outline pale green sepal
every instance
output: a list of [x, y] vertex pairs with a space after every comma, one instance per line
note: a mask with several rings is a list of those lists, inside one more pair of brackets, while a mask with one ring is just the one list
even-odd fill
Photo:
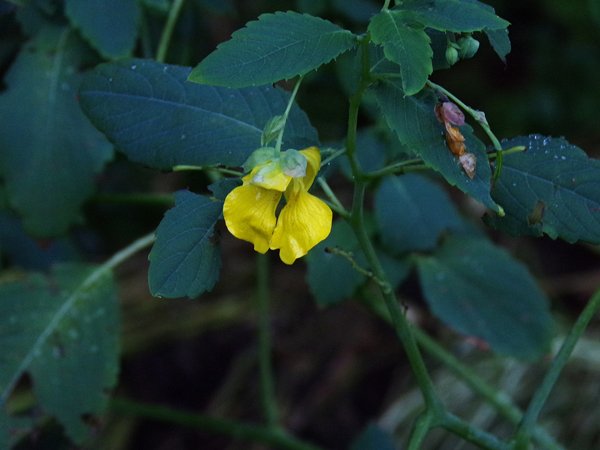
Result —
[[280, 156], [278, 151], [272, 147], [261, 147], [254, 151], [243, 164], [242, 166], [245, 172], [249, 172], [256, 167], [260, 165], [265, 164], [270, 161], [278, 160]]
[[300, 178], [306, 176], [307, 164], [307, 160], [305, 156], [298, 151], [293, 149], [289, 149], [282, 153], [281, 158], [280, 164], [282, 169], [285, 174], [294, 178]]

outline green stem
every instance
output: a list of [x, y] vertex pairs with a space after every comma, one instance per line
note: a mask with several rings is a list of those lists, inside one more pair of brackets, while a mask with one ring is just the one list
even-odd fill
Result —
[[412, 430], [411, 433], [407, 448], [409, 450], [420, 450], [425, 439], [429, 431], [434, 425], [434, 416], [430, 411], [426, 411], [418, 417]]
[[317, 182], [321, 188], [328, 198], [330, 203], [330, 207], [338, 214], [342, 217], [347, 218], [349, 217], [349, 213], [341, 203], [333, 191], [328, 184], [326, 180], [322, 177], [318, 177]]
[[575, 346], [585, 330], [588, 324], [600, 308], [600, 289], [592, 297], [582, 312], [566, 337], [559, 351], [553, 360], [549, 369], [533, 397], [517, 430], [515, 437], [515, 448], [519, 449], [526, 448], [542, 409], [568, 360]]
[[367, 233], [364, 218], [364, 200], [366, 184], [356, 157], [356, 144], [358, 120], [358, 114], [363, 95], [370, 82], [369, 68], [369, 40], [368, 35], [361, 41], [361, 50], [362, 64], [361, 81], [356, 93], [350, 97], [346, 146], [347, 153], [355, 182], [352, 208], [349, 221], [351, 225], [371, 270], [376, 278], [382, 283], [379, 285], [395, 330], [405, 350], [406, 354], [423, 396], [428, 410], [435, 412], [442, 408], [441, 403], [437, 397], [434, 387], [413, 335], [407, 319], [401, 310], [395, 295]]
[[[428, 170], [432, 169], [424, 163], [422, 159], [412, 159], [392, 164], [381, 169], [364, 174], [365, 179], [378, 179], [391, 174], [399, 174], [416, 171]], [[507, 155], [521, 152], [526, 150], [526, 146], [516, 146], [502, 151], [500, 155]], [[499, 156], [497, 152], [487, 154], [488, 159], [491, 160], [495, 159]]]
[[[463, 364], [453, 355], [447, 351], [434, 340], [418, 328], [414, 328], [413, 331], [419, 345], [428, 353], [442, 363], [451, 371], [465, 382], [471, 389], [482, 397], [496, 409], [498, 413], [514, 424], [518, 424], [522, 420], [523, 414], [519, 408], [514, 405], [508, 396], [504, 393], [499, 391], [481, 378], [467, 366]], [[544, 449], [551, 450], [564, 450], [542, 427], [536, 427], [533, 431], [533, 435], [535, 439]]]
[[217, 172], [224, 175], [229, 175], [237, 177], [241, 177], [245, 174], [239, 171], [217, 166], [205, 166], [183, 165], [177, 165], [172, 168], [173, 172], [186, 171], [212, 171]]
[[347, 152], [345, 148], [336, 151], [321, 162], [320, 168], [324, 167], [332, 161], [336, 159]]
[[439, 411], [442, 407], [416, 342], [410, 325], [404, 313], [401, 309], [368, 235], [364, 221], [364, 206], [365, 182], [356, 182], [353, 204], [353, 208], [350, 222], [361, 248], [374, 275], [380, 282], [380, 289], [397, 335], [402, 343], [428, 409], [434, 412]]
[[385, 0], [384, 3], [383, 8], [382, 6], [382, 11], [384, 11], [388, 9], [389, 8], [390, 0]]
[[450, 92], [441, 86], [430, 81], [426, 81], [428, 86], [442, 93], [467, 112], [472, 117], [477, 121], [492, 143], [493, 146], [496, 151], [496, 163], [493, 177], [494, 181], [497, 180], [500, 175], [503, 162], [503, 151], [501, 143], [492, 131], [487, 120], [482, 112], [474, 109], [467, 105]]
[[285, 111], [282, 117], [283, 125], [281, 128], [277, 137], [275, 148], [279, 151], [281, 151], [282, 142], [288, 117], [303, 79], [303, 76], [300, 76], [297, 81], [293, 89], [291, 94]]
[[274, 429], [278, 429], [279, 425], [278, 413], [275, 392], [271, 356], [270, 306], [269, 277], [269, 259], [267, 254], [257, 254], [257, 293], [259, 328], [259, 364], [261, 395], [262, 403], [266, 421], [269, 427]]
[[164, 63], [176, 22], [183, 6], [184, 0], [174, 0], [168, 15], [167, 21], [163, 30], [159, 44], [156, 56], [156, 60], [161, 63]]
[[346, 251], [336, 247], [329, 247], [324, 250], [328, 253], [336, 255], [341, 257], [347, 260], [351, 265], [354, 270], [368, 278], [374, 281], [381, 288], [385, 290], [387, 286], [386, 283], [379, 279], [370, 271], [362, 267], [355, 259], [352, 253]]
[[162, 406], [136, 402], [130, 400], [114, 398], [110, 403], [110, 408], [114, 412], [193, 428], [220, 435], [228, 436], [234, 439], [259, 443], [285, 450], [320, 450], [319, 447], [300, 441], [285, 433], [262, 426], [242, 423], [230, 420], [215, 418], [203, 415], [188, 413]]
[[479, 446], [480, 448], [488, 450], [508, 450], [510, 449], [509, 445], [501, 441], [493, 435], [473, 426], [456, 416], [450, 413], [446, 413], [440, 424], [440, 426], [462, 437], [466, 440]]

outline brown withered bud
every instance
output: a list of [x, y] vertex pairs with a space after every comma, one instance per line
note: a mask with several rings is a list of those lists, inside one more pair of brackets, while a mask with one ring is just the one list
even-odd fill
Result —
[[463, 112], [459, 109], [457, 105], [449, 101], [445, 101], [437, 104], [435, 108], [435, 113], [437, 118], [440, 122], [445, 124], [448, 123], [455, 126], [461, 126], [465, 124], [465, 118]]
[[465, 153], [459, 156], [459, 161], [463, 169], [469, 178], [472, 179], [475, 177], [476, 169], [476, 156], [471, 153]]
[[458, 127], [454, 127], [447, 122], [445, 124], [446, 134], [445, 136], [447, 144], [451, 152], [456, 156], [460, 156], [466, 153], [465, 139]]
[[444, 101], [436, 105], [434, 110], [438, 121], [444, 124], [445, 130], [445, 138], [448, 148], [454, 155], [458, 157], [460, 165], [471, 180], [475, 177], [476, 169], [476, 157], [473, 153], [468, 153], [466, 148], [465, 139], [459, 128], [461, 126], [465, 124], [465, 118], [463, 112], [459, 109], [457, 105], [449, 101]]

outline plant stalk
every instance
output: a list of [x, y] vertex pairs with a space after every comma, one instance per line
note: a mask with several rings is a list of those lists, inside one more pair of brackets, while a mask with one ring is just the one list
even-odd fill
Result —
[[269, 273], [269, 258], [267, 254], [257, 254], [257, 286], [258, 320], [258, 331], [259, 347], [258, 351], [261, 395], [261, 399], [266, 422], [269, 428], [275, 429], [279, 429], [279, 417], [275, 392], [273, 374], [271, 354], [272, 346], [271, 339]]
[[566, 337], [558, 352], [552, 362], [549, 369], [533, 397], [516, 432], [514, 442], [514, 448], [519, 450], [528, 448], [529, 442], [542, 409], [577, 343], [591, 320], [600, 308], [600, 289], [591, 298]]

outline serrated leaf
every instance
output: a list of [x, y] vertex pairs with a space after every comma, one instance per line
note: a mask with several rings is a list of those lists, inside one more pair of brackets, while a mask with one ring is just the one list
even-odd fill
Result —
[[516, 154], [506, 155], [499, 180], [495, 184], [492, 194], [495, 199], [504, 206], [506, 213], [505, 218], [487, 218], [486, 221], [496, 227], [513, 234], [549, 235], [552, 239], [561, 238], [569, 242], [583, 241], [600, 244], [600, 160], [588, 158], [583, 150], [561, 138], [554, 138], [537, 135], [532, 135], [508, 140], [502, 143], [507, 148], [524, 145], [528, 150]]
[[417, 250], [421, 251], [434, 249], [439, 238], [445, 231], [461, 228], [461, 220], [448, 195], [435, 183], [420, 175], [414, 174], [408, 174], [400, 176], [385, 178], [375, 194], [375, 215], [379, 225], [381, 237], [387, 248], [394, 252], [399, 253]]
[[222, 203], [187, 191], [178, 191], [175, 195], [175, 207], [167, 211], [156, 232], [156, 241], [149, 256], [150, 264], [148, 277], [150, 290], [153, 296], [170, 298], [185, 297], [194, 298], [211, 289], [218, 279], [221, 263], [219, 247], [214, 242], [214, 227], [222, 212]]
[[503, 62], [506, 62], [506, 57], [511, 50], [511, 43], [509, 38], [508, 29], [500, 29], [498, 30], [486, 30], [485, 33], [492, 47], [497, 54]]
[[137, 30], [141, 15], [138, 0], [65, 0], [65, 13], [71, 22], [100, 54], [108, 59], [114, 59], [129, 56], [132, 52], [135, 46], [137, 38]]
[[[254, 88], [232, 89], [200, 85], [186, 82], [190, 68], [162, 64], [148, 60], [132, 60], [101, 65], [85, 78], [80, 91], [81, 106], [92, 122], [132, 160], [159, 169], [170, 169], [176, 165], [206, 165], [221, 164], [239, 167], [259, 145], [264, 126], [269, 119], [284, 112], [289, 98], [288, 94], [277, 88], [263, 86]], [[293, 106], [286, 127], [284, 138], [284, 147], [301, 149], [319, 142], [316, 133], [305, 115], [297, 106]]]
[[476, 175], [472, 181], [461, 169], [456, 158], [447, 147], [443, 135], [443, 126], [437, 121], [434, 111], [436, 99], [432, 92], [427, 90], [413, 96], [405, 96], [401, 88], [395, 84], [386, 82], [379, 85], [375, 88], [375, 93], [378, 104], [385, 117], [389, 127], [396, 133], [401, 143], [410, 148], [413, 152], [424, 160], [426, 164], [443, 175], [448, 183], [457, 187], [464, 192], [496, 212], [502, 211], [499, 205], [495, 203], [490, 194], [491, 186], [491, 171], [484, 145], [473, 134], [471, 129], [467, 124], [460, 129], [466, 139], [467, 150], [477, 157]]
[[73, 30], [57, 28], [46, 28], [33, 41], [26, 45], [11, 68], [6, 78], [8, 88], [0, 97], [0, 173], [5, 181], [11, 204], [23, 216], [25, 228], [31, 233], [40, 236], [54, 236], [64, 233], [68, 227], [79, 219], [79, 207], [93, 191], [95, 176], [112, 155], [112, 148], [100, 133], [94, 129], [81, 112], [77, 103], [76, 95], [80, 80], [78, 69], [82, 56], [82, 48]]
[[399, 64], [402, 82], [402, 87], [406, 95], [413, 95], [422, 89], [433, 70], [432, 63], [433, 52], [430, 43], [429, 37], [423, 29], [414, 28], [407, 23], [398, 12], [384, 10], [371, 19], [368, 29], [374, 43], [383, 45], [385, 56], [393, 62]]
[[189, 77], [190, 81], [207, 84], [234, 88], [267, 84], [305, 74], [330, 61], [356, 44], [358, 38], [351, 33], [326, 20], [312, 16], [289, 11], [261, 15], [258, 20], [247, 23], [245, 27], [233, 33], [231, 40], [222, 43], [193, 70]]
[[416, 20], [425, 26], [441, 31], [459, 32], [468, 32], [504, 29], [508, 27], [510, 23], [496, 15], [494, 9], [488, 5], [475, 0], [403, 0], [396, 9], [408, 18]]
[[0, 284], [0, 344], [3, 350], [0, 356], [0, 407], [3, 407], [15, 384], [24, 372], [29, 372], [33, 379], [34, 391], [43, 410], [55, 416], [65, 428], [70, 438], [79, 444], [90, 434], [89, 423], [84, 421], [84, 417], [95, 416], [103, 412], [107, 403], [107, 390], [115, 385], [118, 370], [119, 350], [119, 309], [111, 273], [97, 268], [72, 265], [59, 266], [49, 277], [31, 273], [26, 280]]
[[548, 309], [547, 299], [525, 267], [513, 258], [504, 250], [483, 239], [449, 237], [440, 249], [430, 256], [419, 258], [417, 264], [424, 295], [433, 313], [444, 322], [462, 333], [482, 339], [497, 353], [525, 359], [540, 358], [548, 349], [554, 325]]

